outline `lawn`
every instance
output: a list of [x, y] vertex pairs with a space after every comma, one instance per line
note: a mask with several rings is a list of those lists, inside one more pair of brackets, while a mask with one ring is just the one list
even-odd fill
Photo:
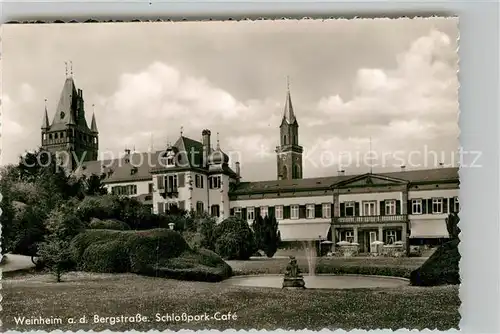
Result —
[[[387, 328], [434, 329], [445, 330], [458, 327], [460, 316], [458, 310], [460, 303], [457, 286], [446, 286], [429, 288], [413, 287], [390, 289], [316, 290], [286, 290], [267, 288], [255, 288], [232, 286], [226, 283], [189, 282], [127, 274], [102, 274], [70, 273], [64, 277], [66, 282], [53, 283], [51, 276], [41, 274], [17, 276], [3, 280], [3, 330], [27, 331], [32, 330], [100, 330], [109, 329], [115, 331], [155, 329], [159, 330], [200, 329], [302, 329], [319, 330], [323, 328], [348, 330], [356, 328], [363, 329]], [[218, 319], [224, 314], [236, 314], [237, 318], [231, 317], [226, 321], [221, 320], [157, 322], [155, 314], [165, 315], [174, 313], [181, 316], [184, 312], [192, 316], [206, 313], [212, 317], [217, 311]], [[63, 324], [45, 325], [16, 325], [15, 317], [55, 317], [63, 319]], [[147, 317], [147, 322], [132, 323], [128, 322], [111, 323], [94, 322], [94, 317], [132, 317], [138, 314]], [[279, 269], [286, 259], [278, 261], [272, 260], [247, 261], [246, 265], [255, 268], [273, 263], [272, 268]], [[68, 318], [79, 319], [86, 315], [86, 322], [81, 324], [68, 324]]]

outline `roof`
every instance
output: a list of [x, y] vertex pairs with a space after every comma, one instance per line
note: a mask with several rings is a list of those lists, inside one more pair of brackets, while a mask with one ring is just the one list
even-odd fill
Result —
[[[161, 159], [168, 151], [168, 149], [162, 151], [124, 154], [124, 156], [116, 159], [89, 161], [83, 163], [82, 168], [79, 168], [74, 172], [88, 175], [94, 174], [99, 175], [106, 174], [104, 181], [106, 183], [125, 182], [142, 181], [152, 179], [152, 173], [165, 171], [167, 168]], [[172, 168], [168, 167], [171, 171], [190, 169], [199, 169], [204, 170], [209, 173], [225, 173], [233, 177], [237, 175], [227, 164], [223, 164], [215, 166], [205, 167], [203, 163], [203, 144], [195, 140], [181, 136], [171, 148], [177, 152], [185, 152], [183, 156], [187, 158], [188, 165], [184, 165]]]
[[283, 118], [288, 124], [292, 124], [296, 123], [296, 119], [293, 108], [292, 103], [290, 91], [288, 88], [287, 92], [284, 110], [284, 112]]
[[[278, 180], [254, 182], [241, 182], [234, 188], [231, 194], [235, 195], [242, 194], [281, 191], [286, 191], [315, 190], [328, 189], [333, 185], [339, 182], [344, 181], [362, 176], [363, 174], [345, 175], [326, 177], [287, 180]], [[434, 169], [418, 170], [393, 172], [387, 173], [378, 173], [374, 175], [403, 180], [412, 183], [450, 181], [458, 180], [458, 168], [438, 168]]]
[[93, 112], [91, 123], [91, 131], [97, 133], [98, 131], [96, 123], [95, 115]]
[[104, 180], [103, 183], [124, 182], [141, 181], [151, 179], [150, 166], [154, 166], [158, 164], [160, 154], [165, 151], [159, 151], [155, 152], [131, 153], [120, 158], [115, 159], [91, 161], [84, 162], [82, 169], [77, 170], [77, 173], [82, 173], [88, 175], [94, 174], [98, 175], [107, 174]]
[[78, 93], [74, 81], [72, 77], [68, 77], [65, 81], [63, 88], [61, 92], [57, 108], [52, 124], [54, 125], [59, 124], [75, 124], [75, 118], [74, 111], [76, 108]]

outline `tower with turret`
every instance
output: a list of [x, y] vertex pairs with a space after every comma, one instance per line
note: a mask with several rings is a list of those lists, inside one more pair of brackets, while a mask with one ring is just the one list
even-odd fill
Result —
[[98, 131], [95, 116], [93, 113], [90, 128], [86, 120], [84, 102], [83, 91], [76, 87], [72, 73], [67, 73], [63, 88], [61, 92], [55, 113], [51, 123], [49, 119], [46, 100], [44, 113], [41, 130], [41, 145], [43, 149], [55, 154], [60, 164], [71, 170], [76, 169], [79, 163], [87, 161], [93, 161], [98, 159]]
[[283, 115], [280, 127], [280, 145], [276, 147], [277, 159], [277, 177], [279, 180], [302, 179], [303, 177], [302, 161], [303, 147], [299, 145], [299, 126], [294, 112], [289, 85], [287, 81], [287, 91]]

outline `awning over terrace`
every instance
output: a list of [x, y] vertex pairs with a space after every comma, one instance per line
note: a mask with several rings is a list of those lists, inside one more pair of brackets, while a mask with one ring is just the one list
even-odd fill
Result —
[[434, 220], [417, 220], [411, 221], [410, 226], [411, 231], [410, 238], [448, 238], [449, 236], [446, 226], [446, 222], [442, 219], [436, 219]]
[[317, 223], [305, 222], [303, 223], [280, 223], [278, 227], [280, 232], [281, 240], [284, 241], [296, 241], [319, 240], [323, 240], [327, 239], [328, 234], [330, 227], [330, 222], [322, 223]]

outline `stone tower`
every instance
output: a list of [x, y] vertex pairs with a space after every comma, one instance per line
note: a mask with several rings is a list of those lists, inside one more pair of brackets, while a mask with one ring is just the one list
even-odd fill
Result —
[[280, 146], [276, 147], [277, 159], [277, 175], [278, 179], [288, 180], [291, 179], [299, 179], [303, 178], [302, 159], [303, 147], [299, 145], [298, 123], [294, 113], [289, 86], [288, 84], [283, 117], [280, 127]]
[[97, 160], [98, 156], [98, 131], [95, 116], [93, 113], [90, 129], [87, 123], [85, 116], [84, 102], [82, 90], [76, 88], [72, 75], [67, 76], [62, 90], [52, 123], [50, 124], [46, 105], [41, 130], [41, 143], [42, 148], [55, 154], [58, 159], [59, 163], [71, 170], [76, 169], [79, 162], [92, 161]]

